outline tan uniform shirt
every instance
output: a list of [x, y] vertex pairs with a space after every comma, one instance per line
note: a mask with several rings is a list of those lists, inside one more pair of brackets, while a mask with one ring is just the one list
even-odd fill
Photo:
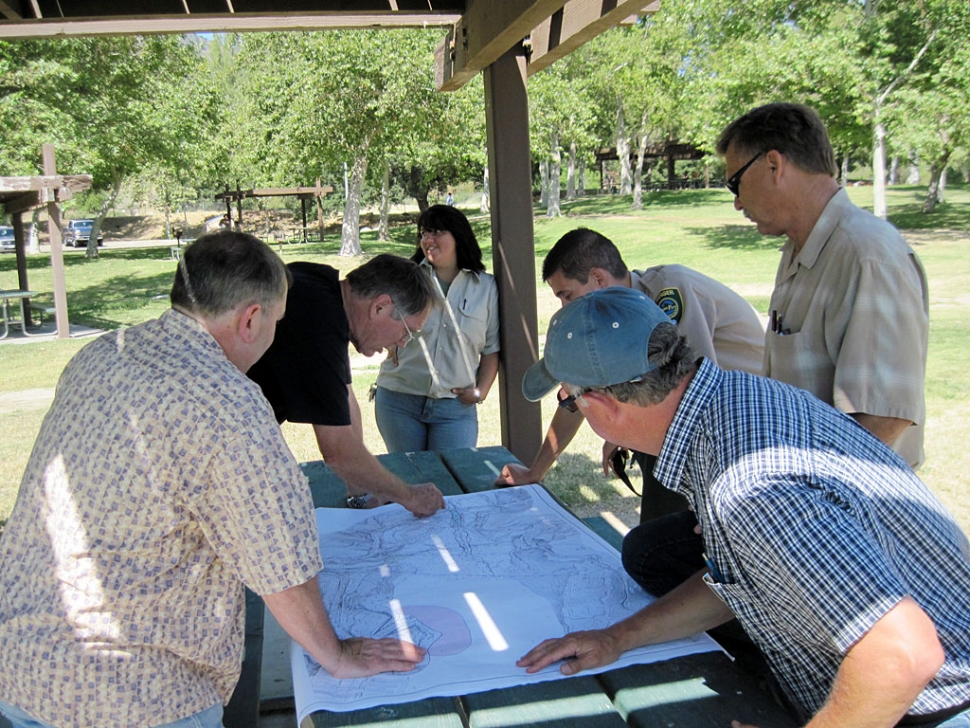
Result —
[[228, 700], [240, 673], [244, 627], [244, 584], [263, 595], [305, 583], [322, 568], [310, 490], [259, 388], [228, 361], [218, 343], [195, 320], [170, 310], [156, 320], [107, 335], [83, 348], [66, 367], [26, 468], [15, 508], [0, 544], [0, 696], [43, 721], [60, 726], [147, 726], [172, 722]]
[[632, 285], [642, 291], [658, 304], [676, 323], [698, 354], [710, 359], [723, 369], [744, 371], [761, 375], [764, 355], [764, 326], [755, 309], [742, 297], [723, 284], [694, 270], [681, 265], [660, 265], [641, 271], [631, 271]]
[[921, 261], [894, 227], [852, 204], [842, 189], [829, 202], [797, 257], [790, 240], [784, 247], [769, 308], [780, 323], [766, 333], [765, 375], [807, 390], [842, 411], [905, 419], [917, 423], [898, 438], [893, 448], [914, 467], [923, 462], [924, 386], [928, 333], [928, 287]]
[[[445, 301], [433, 309], [415, 340], [397, 351], [397, 365], [389, 358], [382, 363], [377, 385], [399, 393], [427, 396], [437, 399], [455, 397], [450, 389], [476, 386], [480, 356], [499, 351], [499, 319], [497, 286], [492, 275], [461, 270], [450, 286]], [[421, 266], [433, 277], [432, 267], [425, 263]]]

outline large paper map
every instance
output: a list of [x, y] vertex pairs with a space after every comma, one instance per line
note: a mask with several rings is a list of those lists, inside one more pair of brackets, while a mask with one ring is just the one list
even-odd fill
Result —
[[[417, 519], [400, 506], [386, 506], [375, 510], [317, 509], [317, 519], [325, 567], [319, 576], [321, 591], [338, 636], [400, 637], [425, 647], [429, 654], [415, 671], [336, 681], [294, 642], [291, 655], [298, 721], [314, 710], [346, 711], [437, 696], [452, 696], [562, 677], [557, 664], [530, 676], [514, 662], [542, 640], [578, 630], [602, 628], [648, 605], [651, 598], [623, 572], [618, 553], [562, 507], [540, 486], [531, 485], [447, 498], [447, 508], [428, 519]], [[704, 634], [633, 651], [604, 670], [720, 648]]]

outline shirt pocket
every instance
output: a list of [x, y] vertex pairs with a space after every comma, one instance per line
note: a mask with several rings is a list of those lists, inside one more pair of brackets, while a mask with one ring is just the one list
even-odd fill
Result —
[[487, 312], [475, 310], [469, 306], [456, 310], [456, 317], [462, 338], [470, 353], [477, 357], [484, 348], [487, 328]]
[[[777, 599], [773, 601], [766, 598], [760, 591], [749, 584], [740, 582], [728, 583], [717, 582], [709, 575], [704, 576], [705, 581], [715, 594], [731, 609], [753, 641], [764, 649], [764, 644], [760, 637], [765, 634], [786, 635], [791, 636], [803, 633], [812, 621], [795, 603], [779, 604]], [[785, 602], [790, 600], [782, 598]]]
[[784, 335], [769, 333], [766, 343], [768, 351], [768, 365], [765, 375], [773, 379], [807, 390], [823, 401], [831, 403], [833, 396], [834, 366], [826, 350], [823, 342], [814, 341], [812, 336], [806, 331]]

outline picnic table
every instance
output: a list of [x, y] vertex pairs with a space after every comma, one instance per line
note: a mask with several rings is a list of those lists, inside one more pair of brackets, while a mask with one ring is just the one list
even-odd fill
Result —
[[[419, 725], [423, 728], [495, 728], [530, 725], [561, 726], [565, 728], [681, 727], [728, 726], [733, 718], [767, 728], [793, 728], [797, 724], [776, 704], [766, 689], [722, 652], [710, 652], [605, 672], [448, 698], [441, 697], [347, 712], [315, 711], [304, 719], [300, 728], [385, 725], [403, 728]], [[409, 483], [434, 482], [446, 496], [489, 490], [503, 465], [516, 459], [504, 446], [431, 452], [403, 453], [379, 456], [382, 465]], [[309, 480], [315, 507], [343, 507], [346, 485], [321, 460], [301, 464]], [[617, 548], [622, 536], [602, 519], [587, 519], [587, 524]]]
[[27, 318], [25, 314], [25, 302], [38, 293], [26, 290], [0, 290], [0, 310], [2, 310], [3, 324], [3, 332], [0, 339], [6, 338], [9, 332], [9, 302], [15, 300], [19, 301], [21, 330], [25, 336], [32, 336], [27, 330]]

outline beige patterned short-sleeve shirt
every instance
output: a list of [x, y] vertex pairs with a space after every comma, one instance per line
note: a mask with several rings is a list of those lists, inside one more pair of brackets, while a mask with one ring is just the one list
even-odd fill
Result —
[[157, 320], [104, 336], [84, 348], [65, 369], [25, 470], [16, 505], [0, 544], [0, 678], [2, 698], [44, 721], [61, 726], [150, 726], [171, 722], [228, 700], [240, 672], [244, 621], [244, 584], [264, 595], [304, 583], [322, 568], [309, 488], [259, 388], [229, 361], [215, 340], [193, 319], [171, 310]]

